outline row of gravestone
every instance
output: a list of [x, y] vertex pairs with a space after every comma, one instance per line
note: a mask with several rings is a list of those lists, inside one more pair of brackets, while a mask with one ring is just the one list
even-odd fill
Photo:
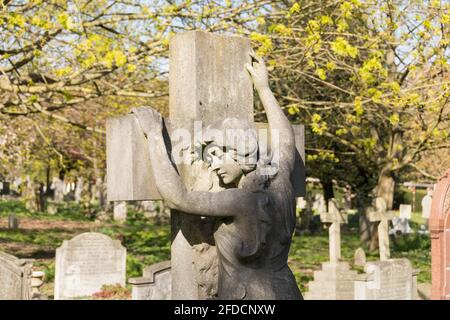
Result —
[[[70, 299], [88, 296], [100, 291], [103, 285], [118, 285], [125, 286], [126, 272], [126, 250], [118, 240], [114, 240], [104, 234], [90, 232], [81, 234], [70, 240], [66, 240], [56, 251], [54, 299]], [[0, 299], [9, 300], [25, 300], [42, 298], [38, 290], [43, 282], [44, 274], [40, 272], [33, 272], [33, 259], [20, 259], [0, 251]]]
[[347, 222], [347, 214], [343, 211], [339, 210], [334, 199], [329, 201], [327, 211], [321, 213], [320, 217], [322, 222], [329, 225], [329, 261], [322, 264], [322, 269], [314, 272], [314, 280], [309, 283], [309, 290], [305, 295], [305, 299], [311, 300], [417, 300], [417, 280], [418, 270], [413, 270], [409, 259], [390, 259], [388, 228], [388, 220], [392, 219], [393, 211], [386, 211], [386, 204], [383, 198], [377, 198], [374, 207], [368, 209], [368, 216], [372, 222], [378, 223], [378, 230], [380, 254], [380, 261], [363, 262], [364, 268], [364, 274], [359, 274], [350, 268], [349, 262], [341, 261], [340, 230], [340, 225]]

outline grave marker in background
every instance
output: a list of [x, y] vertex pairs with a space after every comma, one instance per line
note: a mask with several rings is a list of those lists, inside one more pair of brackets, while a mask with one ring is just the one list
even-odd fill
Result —
[[309, 290], [305, 295], [305, 300], [353, 300], [354, 290], [354, 280], [357, 274], [357, 271], [351, 271], [348, 262], [339, 261], [341, 257], [340, 234], [340, 225], [347, 222], [347, 215], [338, 210], [335, 200], [331, 199], [328, 205], [328, 211], [321, 213], [321, 222], [331, 224], [329, 228], [329, 252], [330, 258], [329, 262], [322, 263], [322, 269], [314, 272], [314, 281], [308, 283]]
[[358, 275], [355, 284], [355, 300], [417, 300], [417, 276], [418, 272], [412, 269], [411, 262], [407, 259], [391, 259], [383, 261], [375, 261], [367, 262], [364, 269], [366, 273]]
[[56, 249], [55, 276], [55, 300], [68, 299], [84, 296], [88, 296], [101, 290], [102, 285], [112, 285], [119, 284], [125, 287], [126, 259], [126, 249], [122, 246], [118, 240], [114, 240], [107, 236], [99, 233], [88, 232], [79, 235], [70, 240], [65, 240], [61, 246]]

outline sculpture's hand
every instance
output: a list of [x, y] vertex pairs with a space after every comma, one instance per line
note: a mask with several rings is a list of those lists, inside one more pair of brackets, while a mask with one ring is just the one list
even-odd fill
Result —
[[251, 76], [256, 89], [258, 90], [269, 86], [268, 81], [268, 73], [267, 68], [262, 58], [257, 56], [254, 52], [251, 52], [250, 55], [252, 58], [252, 64], [248, 63], [247, 62], [246, 67]]
[[161, 115], [157, 111], [152, 108], [148, 107], [143, 107], [139, 108], [132, 108], [131, 113], [135, 115], [144, 133], [147, 137], [151, 137], [156, 135], [161, 134], [163, 125], [162, 123], [162, 119]]

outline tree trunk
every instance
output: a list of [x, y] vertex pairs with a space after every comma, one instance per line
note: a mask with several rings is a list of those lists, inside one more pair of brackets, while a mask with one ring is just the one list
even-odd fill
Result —
[[373, 231], [370, 224], [371, 224], [366, 214], [367, 207], [370, 205], [370, 199], [365, 192], [358, 192], [356, 196], [356, 203], [358, 211], [359, 217], [359, 225], [360, 243], [368, 247], [370, 246], [371, 239], [372, 237]]
[[322, 185], [325, 202], [327, 209], [328, 211], [328, 201], [333, 198], [334, 198], [334, 193], [332, 180], [330, 179], [321, 179], [321, 183]]

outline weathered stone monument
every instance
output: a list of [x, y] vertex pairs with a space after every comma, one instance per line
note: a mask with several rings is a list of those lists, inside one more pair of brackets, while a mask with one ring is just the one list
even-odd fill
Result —
[[432, 250], [431, 254], [432, 264], [432, 283], [431, 300], [450, 300], [450, 168], [444, 174], [439, 181], [436, 186], [433, 196], [431, 212], [429, 223]]
[[107, 236], [99, 233], [88, 232], [79, 235], [70, 240], [65, 240], [61, 246], [56, 251], [55, 274], [55, 288], [54, 295], [56, 300], [68, 299], [90, 295], [101, 290], [102, 285], [112, 285], [119, 284], [125, 287], [126, 267], [126, 249], [122, 246], [118, 240], [113, 240]]
[[32, 273], [32, 259], [20, 259], [0, 251], [0, 300], [28, 300], [32, 299], [32, 289], [31, 285]]
[[[253, 90], [252, 81], [246, 69], [246, 64], [252, 63], [249, 40], [240, 37], [219, 35], [196, 31], [175, 35], [170, 42], [169, 104], [170, 114], [169, 118], [164, 120], [168, 133], [166, 140], [168, 150], [176, 142], [183, 147], [172, 151], [172, 156], [179, 156], [185, 158], [195, 141], [176, 141], [183, 137], [178, 137], [173, 133], [178, 129], [185, 129], [194, 137], [198, 129], [194, 123], [201, 121], [202, 126], [206, 127], [231, 117], [253, 123]], [[171, 215], [172, 240], [171, 253], [172, 299], [205, 299], [214, 297], [216, 293], [217, 257], [213, 234], [214, 221], [172, 210]], [[137, 200], [156, 200], [162, 198], [155, 186], [155, 180], [150, 163], [149, 151], [147, 141], [134, 116], [130, 115], [120, 118], [109, 120], [107, 126], [107, 155], [108, 201]], [[177, 170], [188, 190], [205, 191], [213, 191], [202, 181], [207, 181], [209, 173], [204, 170], [198, 170], [193, 164], [177, 163]], [[293, 181], [297, 197], [304, 195], [304, 137], [296, 139], [296, 145], [302, 147], [297, 156], [296, 177]], [[304, 127], [299, 126], [296, 132], [301, 135]]]
[[371, 261], [367, 262], [364, 268], [365, 273], [357, 276], [355, 281], [354, 294], [355, 300], [413, 300], [417, 299], [417, 280], [418, 270], [413, 270], [409, 259], [390, 259], [389, 236], [388, 223], [395, 215], [395, 211], [386, 211], [387, 206], [384, 198], [379, 197], [375, 199], [375, 207], [369, 208], [368, 211], [370, 221], [379, 223], [378, 228], [378, 236], [380, 257], [380, 261]]
[[421, 202], [422, 210], [422, 217], [426, 219], [428, 225], [428, 220], [430, 217], [431, 212], [432, 200], [433, 190], [429, 189], [428, 188], [427, 193], [423, 198]]
[[113, 219], [118, 222], [125, 222], [127, 218], [127, 205], [126, 201], [118, 201], [114, 203], [113, 214]]
[[417, 271], [413, 270], [409, 259], [391, 259], [383, 261], [375, 261], [367, 262], [364, 269], [366, 274], [358, 275], [355, 284], [355, 300], [417, 300]]
[[10, 229], [14, 230], [19, 228], [19, 221], [15, 214], [10, 214], [8, 217], [8, 229]]
[[326, 212], [326, 204], [324, 196], [321, 194], [318, 193], [314, 195], [314, 201], [313, 199], [312, 209], [318, 213]]
[[408, 204], [400, 204], [399, 209], [399, 217], [403, 219], [406, 219], [410, 220], [412, 215], [412, 206]]
[[357, 272], [350, 270], [350, 266], [347, 262], [341, 261], [340, 225], [347, 222], [347, 215], [343, 213], [338, 209], [335, 200], [331, 199], [328, 204], [328, 211], [321, 213], [321, 221], [330, 225], [328, 229], [329, 233], [329, 251], [330, 261], [322, 263], [322, 270], [314, 271], [314, 280], [308, 284], [309, 290], [305, 295], [305, 300], [353, 300], [354, 288], [354, 282]]
[[54, 196], [53, 200], [57, 203], [62, 203], [64, 199], [65, 190], [66, 186], [64, 180], [58, 177], [54, 177], [52, 181], [52, 183], [50, 187], [54, 192]]
[[364, 252], [363, 248], [357, 248], [359, 249], [355, 250], [354, 257], [354, 265], [357, 266], [361, 267], [365, 266], [367, 261], [365, 251]]
[[170, 261], [164, 261], [145, 268], [143, 272], [143, 276], [139, 278], [132, 278], [128, 281], [132, 286], [132, 300], [168, 300], [172, 299], [172, 282]]

